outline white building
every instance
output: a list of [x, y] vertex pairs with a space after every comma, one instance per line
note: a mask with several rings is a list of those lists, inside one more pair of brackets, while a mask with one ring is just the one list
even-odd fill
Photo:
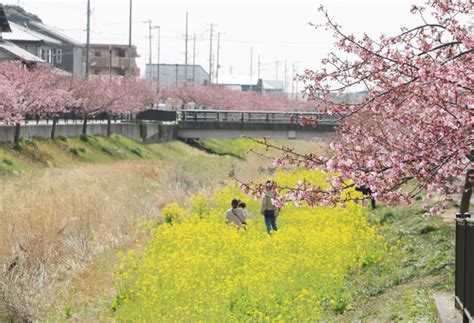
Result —
[[150, 69], [150, 64], [146, 64], [146, 72], [145, 76], [147, 79], [151, 79], [155, 82], [157, 82], [157, 77], [159, 72], [159, 84], [162, 86], [177, 86], [187, 81], [187, 82], [201, 85], [208, 84], [209, 75], [200, 65], [168, 64], [152, 64]]

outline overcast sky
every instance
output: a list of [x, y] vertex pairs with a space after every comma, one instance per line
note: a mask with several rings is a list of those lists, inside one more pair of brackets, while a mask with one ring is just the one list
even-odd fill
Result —
[[[250, 53], [253, 46], [253, 75], [257, 74], [257, 62], [260, 55], [262, 77], [268, 79], [276, 79], [276, 61], [279, 61], [278, 78], [282, 81], [284, 74], [284, 65], [286, 59], [289, 78], [293, 62], [299, 71], [305, 68], [318, 68], [323, 55], [332, 50], [333, 39], [330, 34], [322, 30], [316, 30], [307, 23], [323, 23], [322, 16], [317, 10], [321, 3], [328, 9], [332, 17], [349, 33], [359, 34], [366, 32], [371, 35], [390, 34], [398, 32], [401, 26], [413, 26], [419, 20], [409, 12], [411, 3], [423, 3], [419, 0], [367, 0], [363, 1], [351, 0], [202, 0], [133, 0], [133, 44], [137, 46], [140, 57], [138, 62], [143, 74], [149, 57], [148, 34], [148, 25], [142, 22], [151, 18], [153, 25], [161, 26], [161, 63], [184, 63], [185, 44], [184, 39], [186, 10], [189, 15], [189, 38], [196, 34], [196, 63], [202, 65], [205, 70], [209, 70], [209, 31], [211, 23], [215, 24], [214, 50], [217, 46], [217, 32], [221, 32], [220, 61], [220, 75], [237, 74], [250, 75]], [[38, 15], [44, 23], [55, 27], [72, 37], [85, 43], [86, 39], [86, 0], [4, 0], [3, 4], [19, 4], [28, 11]], [[128, 44], [128, 30], [129, 0], [91, 0], [91, 42]], [[153, 43], [152, 50], [153, 62], [156, 62], [157, 31], [153, 29]], [[188, 62], [192, 63], [192, 40], [188, 45], [189, 51]]]

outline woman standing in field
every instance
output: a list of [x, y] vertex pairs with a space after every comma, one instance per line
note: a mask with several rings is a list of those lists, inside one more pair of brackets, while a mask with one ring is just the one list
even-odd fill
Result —
[[269, 234], [270, 234], [271, 230], [277, 231], [278, 230], [276, 222], [276, 217], [278, 216], [280, 209], [274, 206], [272, 202], [276, 195], [275, 192], [275, 187], [273, 181], [270, 180], [266, 182], [265, 189], [264, 198], [263, 196], [260, 212], [264, 217], [266, 227]]

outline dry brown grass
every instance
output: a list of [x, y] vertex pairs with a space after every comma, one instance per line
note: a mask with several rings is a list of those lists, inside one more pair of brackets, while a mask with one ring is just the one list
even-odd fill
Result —
[[203, 172], [193, 173], [178, 161], [173, 163], [165, 162], [127, 162], [109, 165], [96, 165], [63, 169], [49, 169], [37, 174], [0, 180], [0, 256], [3, 264], [0, 270], [0, 313], [15, 319], [32, 320], [42, 316], [54, 306], [54, 296], [59, 287], [66, 285], [73, 275], [83, 269], [98, 253], [127, 243], [142, 234], [139, 223], [152, 219], [159, 221], [159, 208], [172, 201], [182, 201], [197, 190], [208, 189], [219, 182], [210, 179], [210, 174]]

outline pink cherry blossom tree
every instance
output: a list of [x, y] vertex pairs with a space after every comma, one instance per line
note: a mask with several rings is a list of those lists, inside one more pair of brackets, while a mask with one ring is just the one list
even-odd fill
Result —
[[59, 75], [53, 73], [51, 69], [39, 67], [34, 69], [27, 69], [22, 63], [14, 61], [0, 63], [0, 103], [0, 118], [5, 124], [16, 124], [15, 139], [16, 144], [20, 138], [20, 123], [25, 120], [27, 115], [45, 116], [50, 113], [63, 111], [70, 99], [68, 92], [58, 86], [59, 79]]
[[[137, 78], [126, 78], [119, 76], [112, 77], [109, 76], [101, 78], [99, 77], [87, 79], [70, 79], [70, 88], [75, 100], [77, 111], [83, 116], [83, 134], [87, 133], [87, 119], [105, 112], [109, 116], [120, 114], [136, 113], [145, 108], [145, 104], [153, 102], [155, 91], [152, 85], [149, 81]], [[109, 117], [108, 128], [110, 134], [110, 119]]]
[[264, 111], [277, 111], [314, 110], [314, 106], [306, 102], [297, 102], [291, 101], [283, 96], [277, 96], [253, 92], [234, 91], [222, 86], [215, 85], [209, 86], [196, 85], [185, 83], [177, 87], [162, 87], [156, 100], [161, 101], [172, 101], [182, 105], [189, 103], [194, 103], [197, 108], [208, 109], [231, 110]]
[[[472, 28], [466, 25], [473, 7], [470, 0], [428, 0], [425, 7], [413, 5], [411, 12], [420, 16], [421, 24], [412, 28], [403, 28], [400, 34], [393, 36], [382, 35], [376, 40], [365, 34], [361, 39], [344, 32], [341, 26], [332, 20], [324, 7], [319, 8], [326, 19], [326, 24], [315, 28], [324, 28], [334, 34], [338, 51], [329, 54], [322, 62], [323, 67], [319, 70], [306, 70], [299, 78], [304, 83], [306, 95], [329, 114], [338, 116], [342, 123], [337, 139], [330, 145], [334, 157], [318, 156], [314, 154], [302, 155], [291, 149], [266, 144], [282, 151], [282, 156], [275, 160], [276, 166], [291, 164], [311, 169], [320, 168], [334, 175], [328, 179], [327, 188], [303, 180], [295, 187], [282, 187], [276, 203], [281, 205], [290, 200], [311, 205], [343, 205], [346, 201], [366, 202], [370, 198], [392, 205], [399, 202], [410, 203], [413, 198], [423, 192], [427, 193], [424, 197], [435, 199], [435, 206], [426, 210], [427, 214], [435, 214], [441, 211], [446, 202], [454, 198], [456, 193], [462, 193], [461, 213], [468, 212], [474, 174], [472, 163], [473, 91], [474, 75], [473, 71], [474, 43]], [[367, 96], [357, 103], [336, 102], [333, 98], [356, 85], [366, 87]], [[243, 188], [258, 196], [263, 188], [259, 185], [243, 184]], [[355, 186], [369, 191], [372, 195], [363, 197], [347, 188]], [[465, 176], [464, 185], [460, 185], [458, 178]]]

